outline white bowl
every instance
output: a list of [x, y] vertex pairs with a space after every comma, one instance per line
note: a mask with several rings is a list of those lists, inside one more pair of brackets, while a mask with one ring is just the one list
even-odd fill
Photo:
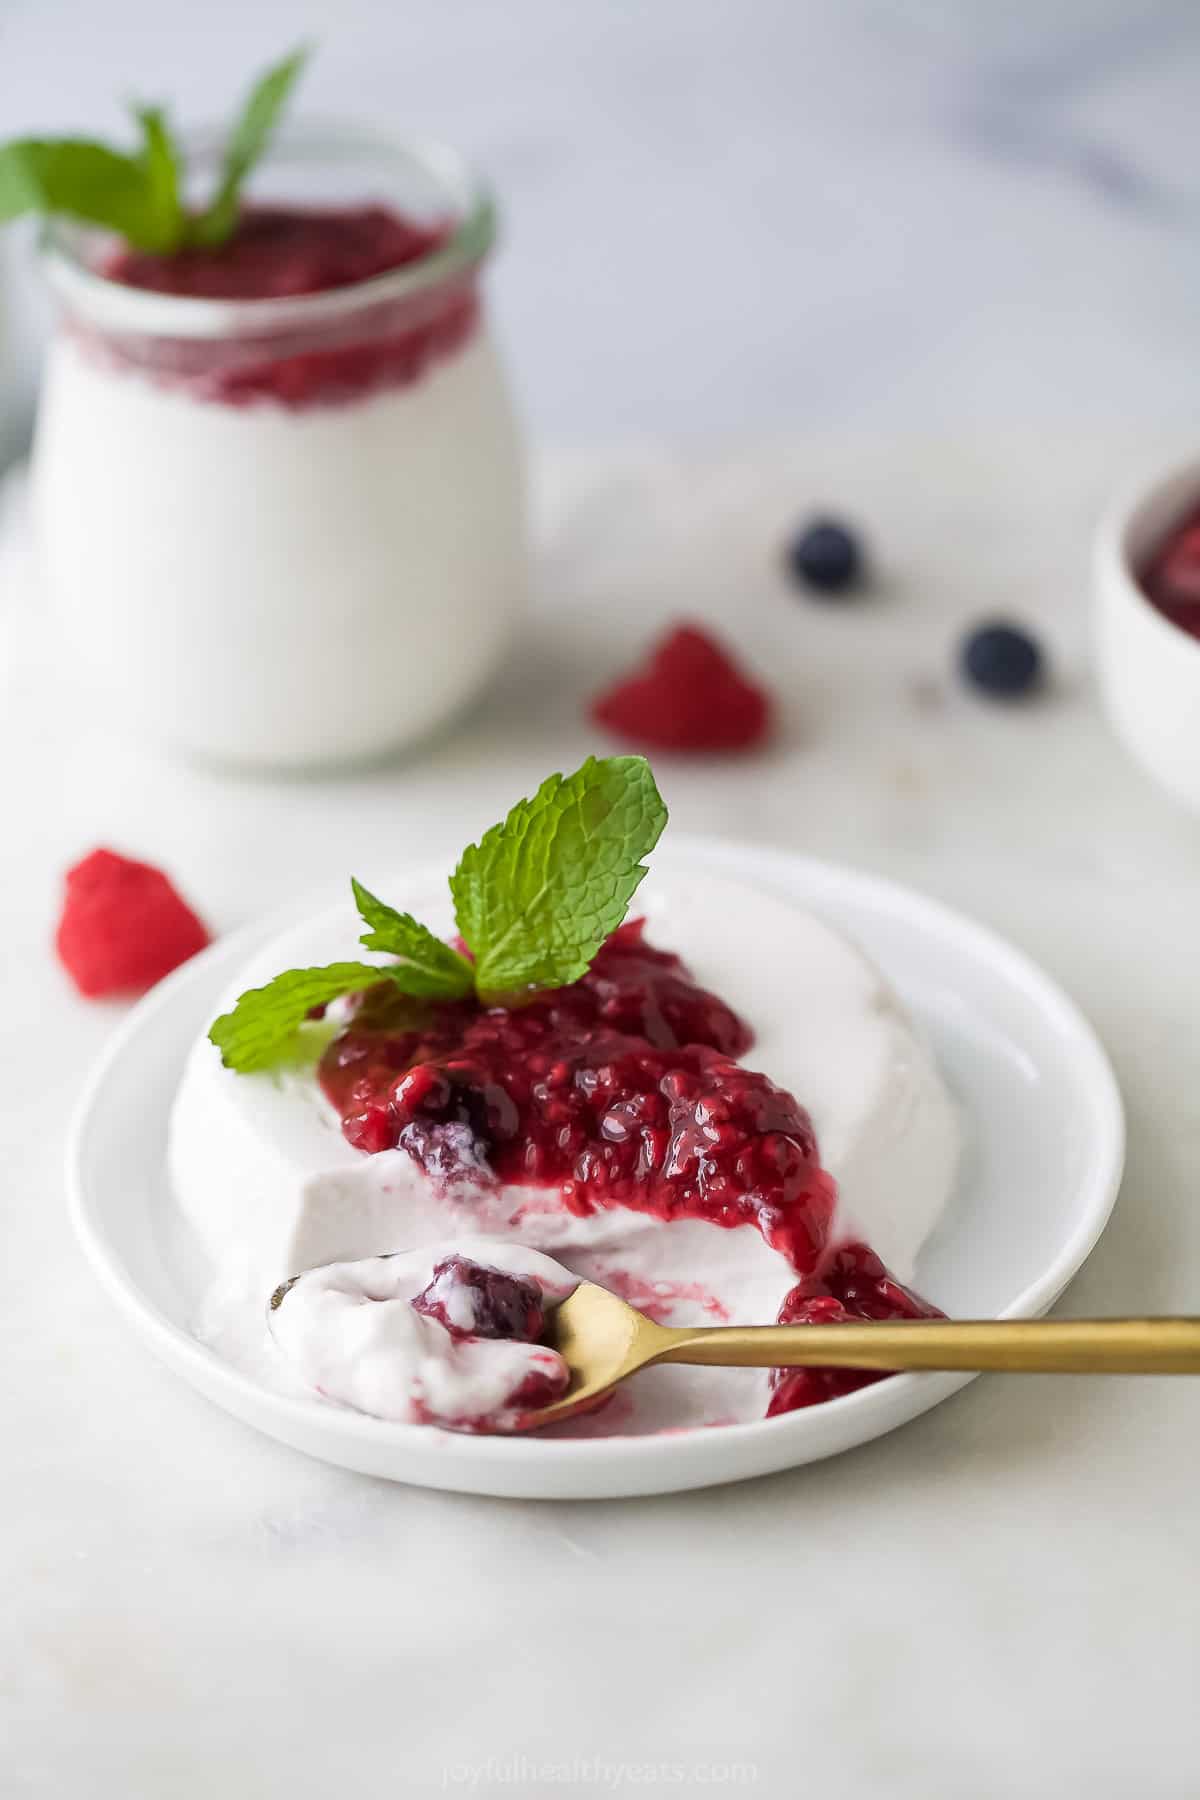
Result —
[[1107, 516], [1097, 534], [1094, 564], [1094, 637], [1099, 682], [1106, 710], [1116, 734], [1145, 769], [1184, 804], [1200, 811], [1200, 643], [1165, 617], [1148, 598], [1137, 576], [1155, 551], [1200, 504], [1200, 455], [1182, 464], [1176, 462], [1125, 497]]
[[[822, 1405], [751, 1423], [665, 1434], [556, 1441], [456, 1434], [428, 1426], [386, 1423], [320, 1401], [285, 1397], [240, 1371], [191, 1334], [186, 1275], [167, 1254], [163, 1230], [167, 1117], [186, 1054], [238, 969], [281, 926], [278, 918], [214, 946], [176, 972], [135, 1009], [110, 1046], [82, 1098], [67, 1154], [75, 1229], [102, 1282], [150, 1350], [216, 1403], [269, 1436], [349, 1469], [432, 1487], [505, 1496], [590, 1499], [671, 1492], [789, 1468], [862, 1444], [918, 1415], [964, 1386], [971, 1376], [939, 1373], [900, 1375]], [[682, 840], [655, 863], [732, 873], [809, 907], [852, 936], [881, 968], [927, 1034], [965, 1115], [968, 1139], [958, 1193], [918, 1264], [916, 1285], [953, 1316], [1029, 1318], [1045, 1313], [1083, 1263], [1109, 1217], [1122, 1169], [1124, 1133], [1120, 1094], [1103, 1050], [1073, 1004], [1024, 956], [985, 930], [920, 895], [861, 874], [784, 853], [708, 840]], [[113, 1394], [113, 1410], [137, 1407], [137, 1396]]]

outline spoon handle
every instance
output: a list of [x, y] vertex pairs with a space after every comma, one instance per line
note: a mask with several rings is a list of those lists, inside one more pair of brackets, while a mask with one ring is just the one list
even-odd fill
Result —
[[672, 1331], [671, 1340], [652, 1360], [722, 1366], [829, 1366], [887, 1370], [994, 1370], [1035, 1373], [1200, 1374], [1200, 1317], [1150, 1317], [1024, 1321], [970, 1321], [926, 1320], [815, 1325], [724, 1327]]

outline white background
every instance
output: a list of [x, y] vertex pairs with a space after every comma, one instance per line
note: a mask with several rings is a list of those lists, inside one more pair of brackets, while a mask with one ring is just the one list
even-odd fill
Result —
[[[98, 840], [163, 861], [220, 931], [346, 868], [377, 877], [404, 855], [451, 853], [540, 775], [592, 748], [580, 706], [654, 619], [685, 609], [721, 617], [778, 687], [779, 744], [753, 765], [659, 770], [677, 828], [735, 832], [894, 874], [974, 912], [1033, 950], [1086, 1007], [1113, 1051], [1132, 1115], [1130, 1175], [1111, 1229], [1066, 1302], [1077, 1313], [1200, 1306], [1197, 829], [1126, 764], [1100, 723], [1085, 668], [1087, 534], [1108, 491], [1141, 456], [1195, 435], [1200, 385], [1200, 16], [1181, 5], [797, 5], [778, 0], [174, 6], [30, 2], [0, 11], [0, 115], [6, 129], [117, 125], [112, 94], [170, 92], [192, 116], [219, 112], [250, 69], [308, 30], [324, 39], [306, 102], [447, 135], [473, 151], [502, 189], [510, 227], [493, 290], [539, 459], [544, 542], [538, 616], [512, 669], [474, 720], [401, 768], [358, 779], [278, 786], [184, 770], [74, 714], [45, 661], [34, 584], [12, 528], [0, 544], [0, 768], [7, 829], [0, 841], [0, 1202], [0, 1458], [0, 1793], [27, 1796], [317, 1797], [460, 1789], [528, 1795], [606, 1791], [595, 1774], [539, 1783], [522, 1763], [754, 1763], [767, 1796], [1190, 1796], [1196, 1791], [1200, 1386], [989, 1379], [893, 1438], [825, 1466], [679, 1500], [557, 1507], [445, 1497], [349, 1477], [259, 1440], [148, 1365], [83, 1268], [65, 1226], [59, 1169], [65, 1122], [84, 1071], [120, 1012], [76, 1001], [47, 953], [62, 867]], [[846, 616], [797, 607], [774, 572], [776, 543], [794, 512], [826, 500], [867, 522], [882, 571], [876, 599]], [[960, 694], [948, 669], [960, 627], [997, 607], [1035, 620], [1055, 660], [1053, 691], [1034, 708], [1001, 714]]]

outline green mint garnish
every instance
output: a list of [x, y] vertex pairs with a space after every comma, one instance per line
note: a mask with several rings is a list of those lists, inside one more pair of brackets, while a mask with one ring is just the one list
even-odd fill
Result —
[[16, 139], [0, 146], [0, 224], [27, 213], [62, 213], [111, 230], [134, 247], [155, 254], [169, 254], [193, 244], [215, 248], [228, 239], [236, 224], [241, 187], [254, 164], [262, 155], [309, 52], [301, 48], [270, 70], [253, 88], [227, 142], [218, 189], [210, 205], [197, 214], [189, 214], [184, 206], [182, 157], [162, 108], [134, 108], [142, 139], [140, 151], [130, 154], [87, 139]]
[[188, 241], [207, 247], [221, 244], [230, 236], [237, 222], [240, 192], [248, 173], [264, 153], [293, 88], [307, 61], [309, 49], [302, 46], [266, 73], [253, 87], [225, 146], [221, 179], [216, 194], [208, 207], [189, 222]]
[[396, 971], [395, 979], [405, 992], [415, 996], [454, 999], [472, 992], [475, 977], [472, 964], [458, 952], [438, 938], [409, 914], [397, 912], [378, 899], [352, 877], [352, 887], [360, 915], [371, 929], [360, 938], [363, 947], [403, 958], [404, 966]]
[[603, 941], [623, 921], [633, 894], [647, 871], [641, 859], [655, 846], [668, 817], [645, 758], [630, 756], [598, 760], [590, 757], [572, 776], [553, 775], [464, 853], [450, 882], [459, 930], [475, 958], [476, 988], [484, 1001], [570, 984], [585, 973]]
[[151, 205], [163, 231], [168, 234], [167, 249], [172, 250], [178, 246], [184, 227], [184, 214], [181, 199], [182, 166], [179, 152], [163, 109], [151, 106], [135, 107], [134, 114], [142, 133], [141, 161]]
[[0, 146], [0, 224], [28, 212], [65, 213], [112, 230], [140, 249], [166, 254], [178, 247], [181, 226], [179, 206], [164, 205], [161, 176], [146, 156], [125, 155], [91, 141], [18, 139]]
[[413, 998], [451, 1000], [475, 993], [483, 1004], [518, 1000], [577, 981], [587, 970], [603, 942], [619, 926], [646, 871], [644, 861], [666, 825], [667, 812], [645, 758], [626, 756], [598, 760], [590, 757], [572, 776], [553, 775], [463, 854], [450, 881], [458, 929], [474, 957], [473, 964], [406, 913], [397, 912], [353, 880], [354, 898], [367, 930], [360, 939], [364, 947], [402, 959], [386, 964], [345, 963], [285, 972], [263, 987], [244, 993], [208, 1032], [226, 1066], [243, 1073], [268, 1068], [292, 1058], [311, 1008], [387, 980]]
[[233, 1011], [216, 1019], [208, 1035], [219, 1048], [226, 1066], [245, 1072], [269, 1068], [294, 1056], [300, 1029], [314, 1007], [380, 983], [390, 977], [392, 969], [363, 963], [343, 962], [320, 967], [285, 971], [263, 987], [242, 994]]

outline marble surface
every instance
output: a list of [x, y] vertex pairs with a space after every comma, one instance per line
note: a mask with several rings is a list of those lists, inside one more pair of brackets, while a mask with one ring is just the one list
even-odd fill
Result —
[[[780, 1798], [796, 1792], [795, 1758], [816, 1791], [925, 1800], [1027, 1792], [1035, 1761], [1047, 1792], [1176, 1796], [1194, 1792], [1200, 1384], [989, 1378], [894, 1436], [832, 1463], [692, 1497], [608, 1504], [505, 1503], [406, 1490], [323, 1467], [253, 1435], [156, 1368], [111, 1310], [69, 1238], [59, 1175], [64, 1128], [83, 1073], [122, 1012], [75, 999], [46, 948], [63, 865], [98, 840], [162, 860], [220, 931], [341, 868], [382, 874], [405, 844], [448, 855], [550, 766], [570, 764], [592, 745], [580, 701], [657, 619], [683, 609], [722, 620], [776, 684], [783, 718], [776, 747], [753, 762], [659, 766], [675, 825], [792, 846], [905, 879], [991, 922], [1041, 959], [1088, 1010], [1114, 1054], [1130, 1110], [1130, 1170], [1112, 1226], [1064, 1302], [1063, 1311], [1186, 1310], [1200, 1302], [1195, 916], [1200, 827], [1145, 782], [1108, 739], [1084, 667], [1085, 546], [1098, 505], [1144, 444], [1091, 433], [1068, 438], [836, 440], [712, 460], [647, 451], [543, 460], [541, 594], [524, 646], [481, 713], [419, 757], [369, 776], [299, 784], [229, 779], [169, 762], [78, 712], [51, 664], [13, 507], [3, 543], [0, 758], [6, 774], [0, 1141], [0, 1345], [6, 1370], [0, 1513], [0, 1763], [11, 1795], [323, 1796], [345, 1791], [608, 1792], [635, 1785], [736, 1786]], [[797, 603], [778, 576], [774, 548], [794, 510], [829, 495], [869, 527], [880, 571], [874, 597], [845, 612]], [[1054, 658], [1054, 687], [1036, 706], [999, 710], [960, 692], [949, 668], [962, 623], [997, 607], [1037, 622]]]
[[[122, 96], [170, 92], [186, 116], [212, 116], [250, 68], [305, 31], [322, 39], [309, 105], [445, 135], [472, 151], [502, 189], [508, 228], [493, 295], [536, 441], [641, 443], [637, 450], [543, 458], [540, 627], [477, 716], [417, 759], [350, 783], [227, 782], [124, 743], [76, 709], [49, 654], [14, 522], [0, 523], [0, 961], [9, 1002], [0, 1014], [0, 1347], [5, 1363], [0, 1489], [0, 1788], [4, 1795], [322, 1800], [336, 1792], [600, 1793], [644, 1786], [948, 1800], [1039, 1792], [1180, 1800], [1195, 1793], [1200, 1385], [986, 1380], [905, 1431], [834, 1463], [692, 1498], [566, 1507], [440, 1497], [346, 1476], [254, 1437], [152, 1366], [108, 1307], [69, 1239], [59, 1173], [65, 1125], [84, 1071], [121, 1013], [76, 1001], [47, 953], [62, 868], [98, 840], [164, 861], [221, 931], [335, 870], [386, 871], [404, 842], [449, 855], [546, 769], [591, 748], [579, 701], [656, 617], [684, 608], [720, 617], [779, 684], [785, 729], [761, 762], [659, 771], [677, 825], [798, 847], [905, 879], [988, 920], [1042, 959], [1089, 1011], [1112, 1050], [1130, 1107], [1130, 1170], [1114, 1222], [1062, 1310], [1194, 1309], [1200, 1301], [1196, 910], [1200, 831], [1124, 761], [1098, 718], [1085, 661], [1086, 542], [1097, 507], [1132, 465], [1196, 431], [1200, 327], [1200, 168], [1194, 152], [1200, 16], [1188, 0], [1022, 0], [1000, 9], [940, 0], [653, 0], [408, 1], [214, 0], [191, 10], [135, 0], [10, 0], [0, 11], [0, 112], [6, 129], [119, 128]], [[772, 548], [795, 509], [827, 500], [862, 516], [880, 553], [878, 597], [844, 616], [795, 606], [776, 576]], [[1034, 709], [998, 713], [961, 695], [948, 675], [951, 643], [964, 621], [997, 608], [1036, 620], [1054, 652], [1055, 690]], [[15, 444], [36, 373], [39, 310], [20, 232], [6, 241], [11, 325], [0, 336], [0, 439]], [[710, 460], [704, 446], [734, 437], [753, 448]]]

